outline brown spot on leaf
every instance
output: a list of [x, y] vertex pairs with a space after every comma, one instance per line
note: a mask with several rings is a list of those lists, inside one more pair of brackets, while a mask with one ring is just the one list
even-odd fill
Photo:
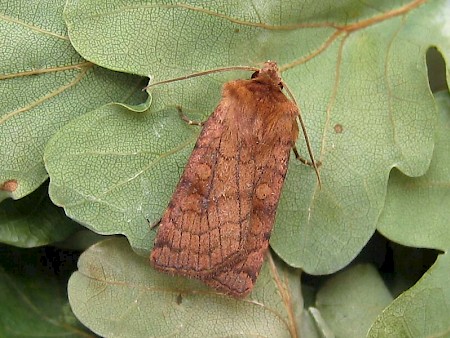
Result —
[[343, 126], [340, 124], [336, 124], [334, 127], [335, 133], [339, 134], [343, 132]]
[[9, 192], [13, 192], [17, 189], [18, 185], [18, 184], [17, 180], [12, 179], [12, 180], [5, 181], [0, 187], [0, 191], [1, 190]]

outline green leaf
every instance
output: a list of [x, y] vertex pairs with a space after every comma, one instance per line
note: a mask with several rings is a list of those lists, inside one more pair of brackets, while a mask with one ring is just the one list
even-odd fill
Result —
[[[103, 69], [83, 59], [73, 48], [67, 34], [67, 30], [62, 17], [65, 0], [51, 0], [43, 2], [15, 1], [1, 1], [0, 6], [0, 43], [2, 47], [2, 57], [0, 61], [0, 91], [2, 104], [0, 110], [0, 156], [2, 163], [0, 170], [0, 200], [9, 197], [16, 199], [23, 197], [33, 191], [48, 178], [42, 159], [44, 147], [50, 137], [70, 120], [106, 103], [113, 101], [135, 103], [144, 101], [142, 78], [125, 74], [120, 74]], [[14, 183], [5, 186], [4, 182]]]
[[0, 203], [0, 242], [21, 247], [30, 247], [39, 246], [63, 240], [76, 231], [80, 229], [80, 226], [66, 217], [63, 210], [55, 206], [50, 200], [47, 191], [47, 186], [44, 185], [36, 191], [20, 200], [16, 201], [9, 199]]
[[380, 218], [378, 228], [381, 233], [388, 238], [398, 243], [408, 246], [430, 248], [446, 251], [450, 248], [450, 234], [447, 227], [450, 222], [449, 208], [450, 202], [449, 188], [450, 182], [450, 143], [448, 138], [450, 127], [450, 98], [448, 93], [441, 92], [436, 95], [436, 99], [439, 109], [439, 123], [436, 132], [436, 143], [432, 161], [426, 174], [418, 178], [409, 178], [396, 171], [392, 172], [386, 200], [386, 205]]
[[400, 337], [448, 337], [450, 330], [449, 314], [450, 290], [448, 286], [450, 285], [450, 274], [449, 276], [450, 264], [449, 255], [445, 254], [440, 256], [436, 262], [419, 281], [416, 285], [400, 296], [383, 311], [374, 323], [369, 333], [368, 337], [388, 337], [394, 335]]
[[437, 94], [436, 98], [440, 111], [440, 121], [436, 133], [436, 144], [432, 161], [428, 172], [420, 178], [408, 178], [395, 171], [391, 175], [385, 208], [380, 218], [378, 228], [382, 234], [394, 241], [404, 245], [439, 249], [445, 252], [439, 256], [436, 262], [414, 286], [395, 300], [378, 318], [372, 328], [370, 337], [383, 337], [393, 332], [412, 337], [439, 336], [447, 336], [450, 329], [448, 318], [450, 298], [450, 274], [450, 264], [448, 256], [448, 251], [450, 247], [450, 236], [448, 232], [450, 196], [448, 188], [450, 184], [450, 143], [448, 138], [450, 127], [450, 96], [447, 92]]
[[[172, 3], [165, 0], [150, 3], [108, 2], [108, 6], [85, 1], [68, 1], [65, 12], [70, 38], [75, 47], [85, 58], [109, 68], [140, 74], [151, 74], [156, 81], [228, 65], [256, 65], [268, 59], [277, 60], [283, 71], [283, 76], [302, 109], [316, 158], [323, 163], [320, 169], [323, 186], [319, 189], [314, 171], [291, 159], [270, 246], [289, 264], [314, 274], [335, 272], [353, 259], [372, 235], [383, 206], [389, 172], [393, 166], [410, 176], [423, 175], [432, 156], [435, 119], [435, 105], [428, 86], [425, 58], [426, 50], [433, 45], [447, 51], [449, 44], [443, 30], [445, 23], [440, 16], [449, 6], [445, 1], [377, 2], [376, 6], [354, 1], [317, 3], [278, 1], [251, 6], [247, 3], [203, 2]], [[170, 114], [176, 119], [174, 106], [181, 105], [188, 116], [205, 117], [212, 112], [219, 99], [220, 85], [227, 79], [250, 76], [234, 72], [162, 85], [153, 89], [146, 135], [139, 135], [128, 126], [120, 126], [121, 132], [115, 133], [117, 122], [97, 119], [98, 112], [92, 113], [91, 120], [79, 120], [58, 135], [47, 150], [47, 168], [56, 187], [51, 189], [53, 201], [65, 207], [70, 215], [100, 233], [124, 233], [136, 249], [150, 250], [152, 236], [142, 220], [147, 216], [151, 224], [158, 220], [170, 197], [198, 130], [173, 121], [173, 134], [161, 133]], [[101, 135], [90, 132], [90, 122], [104, 127]], [[63, 133], [77, 137], [74, 145], [66, 145]], [[297, 145], [299, 149], [306, 149], [301, 138]], [[89, 149], [101, 149], [101, 153], [93, 154]]]
[[126, 240], [122, 238], [115, 238], [98, 243], [83, 253], [78, 263], [78, 271], [73, 274], [69, 281], [68, 291], [70, 303], [75, 314], [84, 324], [99, 335], [108, 337], [115, 336], [138, 337], [158, 336], [189, 337], [195, 336], [214, 337], [234, 336], [287, 337], [296, 336], [302, 307], [299, 274], [269, 257], [261, 272], [252, 294], [244, 300], [236, 300], [220, 294], [196, 281], [159, 273], [149, 267], [148, 259], [136, 255], [130, 248]]
[[305, 311], [302, 319], [304, 328], [307, 329], [302, 331], [301, 337], [316, 338], [314, 337], [325, 338], [335, 338], [334, 334], [325, 321], [321, 315], [320, 311], [313, 307], [309, 307], [307, 312]]
[[152, 223], [161, 216], [182, 171], [186, 160], [197, 137], [198, 128], [190, 128], [172, 109], [151, 113], [136, 113], [119, 104], [111, 104], [88, 113], [69, 124], [49, 141], [45, 154], [46, 167], [51, 176], [49, 192], [54, 203], [64, 207], [68, 215], [98, 233], [105, 234], [123, 233], [128, 237], [133, 247], [144, 255], [148, 254], [156, 229], [152, 230], [148, 220]]
[[381, 311], [392, 301], [392, 297], [375, 268], [369, 265], [358, 265], [338, 274], [332, 278], [319, 290], [316, 300], [316, 306], [327, 323], [331, 328], [337, 337], [357, 338], [361, 337], [365, 337], [371, 325]]
[[50, 249], [42, 249], [24, 250], [0, 245], [0, 337], [87, 337], [91, 336], [75, 317], [70, 308], [67, 298], [66, 287], [68, 272], [75, 263], [77, 255], [67, 251], [50, 251]]

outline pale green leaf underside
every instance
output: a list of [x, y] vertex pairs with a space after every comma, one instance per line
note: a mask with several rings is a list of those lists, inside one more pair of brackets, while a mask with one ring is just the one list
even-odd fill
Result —
[[450, 321], [449, 323], [450, 303], [450, 273], [449, 275], [450, 266], [449, 255], [445, 254], [440, 256], [435, 263], [416, 284], [416, 285], [406, 292], [401, 295], [383, 311], [374, 323], [369, 333], [368, 337], [388, 337], [392, 336], [405, 337], [448, 337], [450, 332]]
[[[283, 75], [303, 111], [316, 158], [321, 161], [322, 190], [318, 186], [313, 170], [292, 159], [280, 203], [271, 245], [285, 261], [310, 273], [330, 273], [346, 265], [360, 250], [372, 234], [384, 203], [386, 184], [390, 169], [395, 166], [407, 174], [415, 176], [423, 174], [429, 165], [433, 148], [433, 130], [435, 123], [435, 106], [428, 87], [424, 53], [431, 44], [447, 48], [442, 32], [444, 22], [434, 19], [448, 6], [444, 1], [378, 2], [372, 4], [348, 1], [336, 7], [334, 2], [309, 3], [281, 1], [254, 7], [248, 1], [235, 4], [192, 2], [171, 6], [162, 1], [147, 3], [109, 2], [107, 8], [84, 1], [69, 2], [65, 11], [70, 37], [76, 49], [86, 58], [107, 67], [142, 74], [153, 74], [155, 81], [227, 65], [254, 65], [269, 59], [277, 60], [284, 70]], [[152, 91], [153, 101], [150, 110], [140, 116], [114, 106], [103, 107], [74, 122], [53, 139], [46, 153], [47, 168], [52, 179], [50, 188], [53, 200], [64, 207], [70, 215], [100, 233], [124, 233], [136, 250], [149, 252], [154, 234], [147, 224], [157, 222], [165, 208], [196, 138], [198, 127], [186, 126], [179, 120], [174, 105], [180, 105], [192, 117], [203, 118], [212, 112], [219, 99], [220, 85], [225, 79], [249, 77], [245, 72], [182, 81], [158, 87]], [[298, 147], [306, 158], [304, 143], [300, 137]]]
[[356, 338], [365, 337], [371, 325], [378, 315], [392, 300], [392, 296], [375, 268], [369, 265], [358, 265], [339, 273], [325, 283], [318, 293], [316, 299], [316, 308], [321, 311], [321, 314], [334, 333], [336, 337]]
[[395, 332], [398, 336], [419, 337], [444, 337], [449, 335], [450, 329], [449, 315], [450, 293], [450, 265], [448, 251], [450, 246], [449, 223], [449, 214], [450, 196], [448, 187], [450, 186], [450, 144], [449, 140], [450, 120], [450, 96], [446, 93], [439, 93], [436, 97], [440, 111], [440, 121], [436, 134], [436, 144], [432, 162], [428, 171], [425, 175], [419, 178], [408, 178], [395, 171], [391, 176], [385, 207], [379, 221], [379, 229], [384, 235], [401, 244], [416, 247], [424, 247], [438, 249], [445, 252], [438, 257], [436, 262], [414, 286], [395, 300], [378, 318], [371, 330], [370, 337], [384, 337]]
[[439, 109], [439, 121], [436, 133], [436, 143], [431, 164], [426, 174], [418, 178], [409, 178], [396, 171], [391, 174], [386, 201], [386, 205], [380, 218], [378, 228], [381, 233], [397, 242], [407, 246], [431, 248], [446, 251], [450, 248], [450, 231], [449, 233], [450, 215], [449, 211], [450, 199], [449, 187], [450, 183], [450, 144], [449, 140], [450, 120], [450, 98], [448, 93], [437, 93], [436, 98]]
[[[81, 321], [97, 334], [107, 337], [117, 336], [136, 337], [221, 337], [228, 336], [291, 337], [297, 329], [293, 309], [302, 309], [299, 297], [299, 277], [297, 273], [282, 268], [269, 259], [264, 266], [251, 296], [243, 301], [237, 301], [227, 296], [218, 294], [194, 280], [189, 281], [184, 278], [168, 276], [149, 268], [148, 259], [136, 255], [122, 237], [101, 242], [93, 246], [83, 253], [78, 264], [78, 271], [73, 274], [69, 281], [68, 291], [70, 303], [74, 312]], [[287, 298], [280, 297], [280, 292], [286, 292]]]
[[40, 3], [26, 1], [2, 2], [0, 6], [0, 44], [2, 48], [2, 56], [0, 60], [0, 96], [1, 100], [0, 115], [0, 188], [5, 181], [16, 180], [18, 184], [14, 191], [0, 192], [0, 201], [7, 197], [18, 199], [34, 191], [47, 177], [42, 158], [45, 145], [51, 136], [69, 121], [85, 112], [112, 101], [139, 102], [146, 99], [140, 91], [142, 86], [140, 77], [112, 72], [94, 65], [84, 59], [74, 50], [68, 37], [62, 14], [65, 1], [52, 0]]
[[56, 206], [50, 201], [48, 194], [48, 188], [44, 185], [31, 194], [17, 201], [9, 199], [0, 203], [0, 242], [19, 247], [31, 247], [40, 246], [66, 239], [70, 235], [81, 228], [78, 224], [74, 222], [65, 216], [63, 209]]

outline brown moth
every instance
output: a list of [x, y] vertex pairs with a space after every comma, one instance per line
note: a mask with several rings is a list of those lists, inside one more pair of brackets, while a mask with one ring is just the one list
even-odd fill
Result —
[[[250, 293], [259, 274], [268, 245], [284, 180], [287, 171], [290, 152], [295, 146], [299, 131], [296, 118], [300, 116], [297, 106], [282, 93], [283, 85], [276, 63], [269, 61], [248, 80], [235, 80], [224, 84], [221, 99], [213, 114], [206, 121], [170, 202], [159, 224], [159, 228], [150, 258], [151, 264], [158, 270], [171, 274], [199, 279], [220, 292], [239, 298], [244, 297]], [[317, 173], [317, 168], [311, 155], [312, 162]]]

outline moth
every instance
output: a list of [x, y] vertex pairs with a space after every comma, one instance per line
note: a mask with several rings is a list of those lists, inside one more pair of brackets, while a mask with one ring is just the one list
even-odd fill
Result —
[[[198, 279], [220, 292], [238, 298], [244, 297], [251, 292], [260, 271], [268, 245], [284, 180], [286, 175], [291, 149], [298, 155], [295, 145], [299, 132], [297, 121], [300, 109], [282, 92], [283, 84], [276, 62], [268, 61], [247, 80], [236, 80], [225, 83], [222, 90], [222, 97], [217, 107], [205, 123], [170, 202], [160, 222], [158, 231], [150, 257], [151, 264], [159, 271]], [[307, 140], [313, 167], [318, 171]]]

